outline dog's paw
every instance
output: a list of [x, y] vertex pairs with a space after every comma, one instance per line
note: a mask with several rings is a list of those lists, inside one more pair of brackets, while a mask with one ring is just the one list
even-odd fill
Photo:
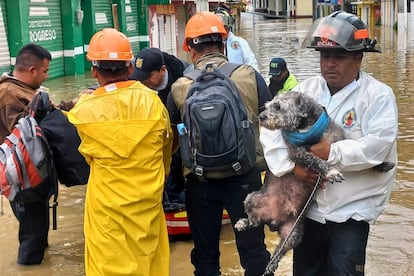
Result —
[[234, 226], [235, 229], [240, 232], [241, 231], [246, 230], [249, 225], [249, 220], [246, 218], [242, 218], [244, 219], [239, 219]]
[[265, 272], [261, 275], [264, 276], [273, 276], [278, 267], [278, 263], [271, 262], [273, 261], [271, 259], [271, 261], [266, 268]]
[[336, 183], [341, 183], [344, 179], [343, 175], [339, 171], [335, 169], [331, 169], [326, 176], [327, 176], [329, 183], [333, 184]]
[[387, 172], [394, 168], [395, 167], [395, 163], [391, 162], [383, 162], [383, 163], [376, 166], [372, 168], [374, 171], [381, 172]]

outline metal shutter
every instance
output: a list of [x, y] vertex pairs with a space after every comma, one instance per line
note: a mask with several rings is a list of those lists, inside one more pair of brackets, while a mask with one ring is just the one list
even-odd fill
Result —
[[95, 7], [95, 13], [96, 31], [103, 30], [101, 29], [108, 28], [114, 28], [113, 24], [112, 7], [111, 0], [100, 0], [98, 1], [93, 1], [93, 3]]
[[177, 54], [176, 29], [175, 19], [175, 15], [160, 15], [159, 18], [159, 26], [162, 26], [161, 33], [162, 34], [164, 34], [164, 37], [160, 37], [160, 48], [161, 50], [171, 54], [176, 55]]
[[42, 46], [51, 52], [52, 56], [52, 60], [49, 71], [49, 78], [59, 77], [64, 75], [63, 41], [62, 30], [62, 22], [61, 15], [60, 0], [50, 0], [46, 1], [29, 1], [29, 38], [30, 42], [35, 43]]
[[125, 3], [126, 3], [125, 12], [126, 18], [126, 22], [125, 33], [129, 39], [131, 43], [131, 45], [134, 55], [140, 50], [139, 39], [138, 20], [139, 22], [138, 15], [138, 1], [136, 0], [126, 0]]
[[178, 31], [178, 37], [177, 42], [178, 40], [177, 51], [177, 56], [183, 59], [186, 59], [187, 57], [186, 53], [182, 48], [183, 43], [184, 39], [184, 32], [187, 20], [186, 11], [186, 7], [183, 5], [179, 5], [181, 6], [176, 6], [177, 16], [177, 29], [182, 31]]
[[164, 15], [164, 22], [165, 46], [164, 51], [168, 53], [173, 54], [172, 49], [173, 51], [172, 38], [173, 33], [172, 28], [172, 24], [171, 20], [172, 16], [170, 15]]
[[10, 55], [8, 44], [7, 35], [7, 26], [6, 9], [5, 4], [6, 0], [0, 0], [0, 73], [4, 72], [8, 72], [11, 70]]

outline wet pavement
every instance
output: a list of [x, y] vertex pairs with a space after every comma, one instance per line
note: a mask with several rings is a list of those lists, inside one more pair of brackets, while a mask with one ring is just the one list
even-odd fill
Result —
[[[399, 109], [399, 125], [398, 150], [399, 160], [397, 176], [390, 202], [376, 224], [372, 226], [367, 249], [366, 276], [389, 275], [414, 275], [414, 236], [414, 140], [414, 122], [413, 118], [414, 94], [414, 73], [414, 41], [404, 32], [399, 33], [387, 27], [375, 27], [369, 31], [378, 39], [382, 53], [367, 53], [362, 65], [363, 69], [393, 88], [396, 96]], [[58, 231], [50, 230], [49, 241], [50, 246], [42, 265], [25, 267], [16, 264], [17, 246], [17, 222], [12, 214], [7, 200], [3, 199], [5, 215], [0, 216], [0, 275], [8, 276], [49, 275], [58, 276], [84, 275], [83, 264], [83, 233], [82, 229], [85, 186], [80, 186], [68, 188], [61, 186], [59, 197], [58, 218]], [[260, 71], [267, 81], [268, 65], [270, 58], [280, 56], [285, 58], [289, 68], [300, 81], [309, 76], [319, 73], [318, 54], [311, 49], [301, 49], [301, 43], [311, 23], [310, 19], [283, 20], [267, 19], [257, 16], [253, 19], [252, 14], [242, 13], [242, 27], [239, 33], [247, 39], [256, 53]], [[74, 97], [84, 88], [95, 83], [88, 73], [84, 76], [68, 77], [47, 81], [44, 85], [50, 88], [51, 98], [56, 102]], [[240, 267], [231, 225], [223, 226], [221, 241], [221, 259], [222, 275], [243, 275], [243, 271]], [[192, 245], [192, 239], [176, 239], [171, 242], [171, 276], [191, 276], [193, 271], [189, 256]], [[291, 251], [282, 261], [277, 275], [291, 275]], [[270, 250], [273, 250], [277, 241], [277, 235], [268, 231], [266, 241]]]

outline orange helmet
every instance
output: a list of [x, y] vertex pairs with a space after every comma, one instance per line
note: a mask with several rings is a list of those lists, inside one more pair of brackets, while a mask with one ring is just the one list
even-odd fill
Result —
[[196, 40], [193, 42], [201, 43], [211, 41], [215, 41], [212, 37], [207, 35], [216, 34], [220, 36], [223, 41], [227, 37], [227, 33], [221, 20], [214, 13], [208, 12], [198, 12], [189, 19], [186, 25], [183, 46], [184, 51], [189, 51], [188, 46], [188, 40], [191, 39]]
[[89, 46], [87, 53], [87, 59], [90, 61], [123, 61], [130, 62], [133, 58], [133, 54], [130, 43], [127, 37], [122, 33], [112, 28], [106, 28], [100, 31], [99, 31], [93, 35], [90, 41]]

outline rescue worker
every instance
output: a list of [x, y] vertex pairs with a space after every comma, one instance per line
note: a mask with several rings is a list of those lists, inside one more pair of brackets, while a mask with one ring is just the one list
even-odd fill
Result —
[[[246, 217], [243, 201], [250, 192], [259, 190], [262, 184], [261, 179], [261, 172], [265, 169], [258, 138], [258, 125], [257, 116], [266, 101], [271, 100], [271, 95], [262, 76], [250, 66], [240, 65], [230, 76], [238, 89], [245, 104], [257, 135], [257, 145], [250, 145], [257, 148], [257, 165], [244, 174], [220, 179], [209, 179], [201, 180], [194, 172], [184, 171], [187, 176], [187, 182], [185, 198], [189, 224], [194, 242], [194, 247], [191, 253], [191, 261], [195, 268], [194, 275], [220, 275], [220, 268], [219, 259], [220, 255], [219, 244], [223, 207], [227, 210], [232, 222], [236, 221], [242, 217]], [[204, 69], [208, 63], [219, 67], [228, 62], [224, 52], [224, 40], [228, 36], [223, 24], [215, 14], [208, 12], [200, 12], [192, 16], [187, 23], [185, 30], [185, 36], [183, 44], [183, 49], [188, 52], [196, 69]], [[236, 244], [240, 257], [241, 266], [245, 269], [245, 276], [252, 276], [262, 275], [269, 260], [270, 255], [264, 242], [264, 226], [251, 228], [245, 231], [235, 232]], [[191, 84], [193, 80], [187, 77], [181, 77], [172, 85], [172, 89], [167, 101], [167, 106], [170, 113], [171, 122], [175, 125], [181, 122], [181, 117], [184, 111], [184, 104]], [[176, 134], [176, 128], [172, 127]]]
[[[133, 62], [133, 71], [129, 78], [140, 81], [148, 87], [157, 91], [160, 98], [165, 105], [166, 105], [168, 95], [171, 89], [171, 86], [178, 78], [183, 76], [184, 68], [188, 65], [176, 57], [160, 50], [157, 48], [143, 48], [136, 55]], [[185, 179], [183, 173], [181, 156], [179, 150], [173, 154], [170, 174], [166, 181], [164, 197], [164, 208], [169, 210], [174, 209], [182, 209], [184, 204], [184, 197]]]
[[133, 71], [129, 78], [140, 81], [149, 88], [158, 91], [158, 95], [164, 104], [166, 104], [167, 98], [170, 91], [172, 83], [174, 83], [176, 79], [183, 76], [184, 69], [189, 64], [174, 56], [160, 50], [160, 49], [151, 47], [153, 48], [144, 48], [136, 53], [133, 63]]
[[132, 62], [133, 55], [128, 37], [116, 30], [108, 28], [95, 33], [90, 41], [87, 56], [92, 64], [92, 76], [96, 78], [100, 86], [90, 94], [82, 94], [76, 104], [68, 113], [69, 121], [75, 125], [81, 138], [80, 151], [85, 157], [90, 166], [90, 173], [85, 202], [84, 232], [85, 238], [85, 275], [140, 275], [151, 276], [168, 275], [170, 258], [168, 235], [162, 203], [164, 181], [169, 172], [171, 159], [172, 134], [167, 110], [155, 91], [134, 80], [127, 80], [132, 71]]
[[289, 71], [287, 67], [286, 62], [283, 58], [273, 58], [269, 65], [269, 72], [270, 78], [269, 89], [273, 96], [286, 92], [293, 89], [298, 83], [296, 77]]
[[[48, 78], [49, 65], [52, 58], [50, 53], [47, 49], [35, 44], [27, 44], [20, 49], [16, 57], [16, 61], [14, 69], [12, 73], [4, 73], [0, 78], [0, 138], [2, 142], [5, 137], [11, 133], [18, 120], [29, 113], [28, 109], [33, 98], [43, 82]], [[46, 181], [50, 183], [42, 183], [36, 191], [38, 198], [29, 201], [25, 200], [16, 199], [10, 203], [12, 209], [15, 216], [19, 222], [19, 244], [17, 262], [23, 265], [30, 265], [41, 264], [43, 260], [45, 251], [48, 246], [48, 236], [50, 223], [49, 216], [49, 201], [51, 194], [56, 193], [57, 181], [56, 177], [51, 176]]]
[[232, 31], [234, 24], [235, 19], [230, 13], [230, 9], [224, 6], [219, 6], [213, 12], [220, 18], [224, 25], [225, 29], [227, 33], [226, 46], [226, 54], [229, 62], [241, 64], [247, 64], [253, 67], [257, 71], [259, 71], [258, 64], [256, 57], [247, 41], [243, 38], [235, 35]]
[[[389, 199], [395, 178], [396, 166], [388, 172], [378, 172], [372, 168], [384, 162], [397, 163], [398, 112], [393, 91], [389, 86], [379, 81], [361, 69], [364, 52], [374, 52], [378, 51], [375, 47], [376, 41], [369, 39], [367, 27], [357, 16], [339, 10], [328, 16], [315, 21], [304, 40], [304, 45], [319, 51], [321, 76], [311, 77], [299, 84], [294, 90], [305, 93], [313, 98], [324, 107], [333, 121], [344, 129], [345, 139], [331, 144], [324, 137], [316, 144], [309, 147], [310, 151], [336, 168], [343, 174], [344, 180], [317, 191], [307, 211], [303, 238], [298, 247], [294, 248], [293, 265], [293, 275], [364, 275], [366, 249], [370, 225], [375, 222], [384, 209]], [[291, 172], [314, 187], [319, 173], [289, 161], [286, 146], [279, 130], [272, 131], [262, 128], [260, 136], [268, 166], [274, 175], [279, 176]]]

